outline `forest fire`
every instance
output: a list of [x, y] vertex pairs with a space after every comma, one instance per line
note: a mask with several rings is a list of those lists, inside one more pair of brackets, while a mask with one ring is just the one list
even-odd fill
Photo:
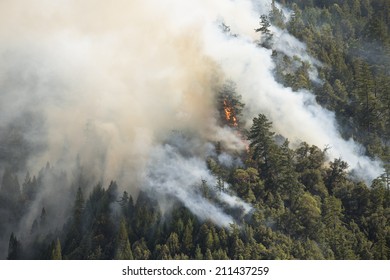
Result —
[[238, 125], [237, 118], [234, 109], [225, 98], [224, 102], [224, 108], [225, 118], [228, 123], [233, 125], [235, 127], [239, 126]]

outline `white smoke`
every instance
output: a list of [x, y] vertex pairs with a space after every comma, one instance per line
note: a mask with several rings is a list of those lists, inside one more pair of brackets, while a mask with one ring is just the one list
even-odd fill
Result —
[[[172, 202], [169, 197], [178, 199], [183, 204], [202, 220], [209, 220], [220, 226], [227, 227], [231, 224], [239, 222], [230, 215], [225, 213], [222, 206], [216, 206], [214, 201], [202, 194], [202, 181], [206, 184], [210, 195], [216, 195], [219, 200], [225, 203], [231, 208], [237, 208], [242, 210], [242, 214], [246, 214], [250, 212], [252, 207], [237, 197], [225, 192], [219, 192], [216, 187], [218, 183], [217, 178], [211, 174], [206, 165], [205, 160], [209, 152], [213, 153], [208, 144], [204, 143], [178, 135], [173, 135], [169, 140], [169, 143], [158, 145], [151, 150], [149, 161], [143, 174], [142, 185], [142, 189], [159, 198], [160, 206], [163, 213], [165, 212], [165, 208], [170, 206]], [[228, 184], [224, 183], [225, 188], [228, 188]], [[167, 200], [169, 205], [164, 205]], [[194, 150], [191, 146], [197, 146]]]
[[[248, 120], [247, 125], [251, 124], [249, 120], [261, 112], [267, 115], [273, 123], [273, 128], [280, 134], [288, 138], [293, 143], [304, 141], [322, 147], [330, 146], [328, 153], [329, 159], [341, 158], [349, 163], [350, 168], [354, 171], [354, 175], [368, 183], [380, 175], [382, 163], [378, 160], [373, 160], [361, 154], [365, 151], [362, 146], [352, 140], [344, 140], [339, 132], [334, 113], [323, 108], [316, 102], [313, 94], [303, 90], [296, 92], [284, 87], [275, 81], [273, 74], [274, 66], [271, 56], [271, 50], [257, 47], [249, 37], [253, 35], [253, 31], [251, 27], [244, 29], [232, 30], [233, 34], [238, 32], [242, 36], [234, 37], [227, 39], [218, 34], [218, 29], [205, 29], [205, 52], [219, 64], [226, 75], [237, 83], [237, 91], [241, 94], [246, 107], [245, 114]], [[304, 44], [282, 31], [275, 28], [276, 36], [283, 44], [277, 41], [276, 47], [281, 50], [285, 47], [283, 51], [286, 55], [299, 57], [303, 60], [318, 66], [322, 64], [313, 59], [306, 53]], [[225, 22], [232, 22], [234, 17], [226, 17]], [[248, 17], [252, 14], [248, 12]]]

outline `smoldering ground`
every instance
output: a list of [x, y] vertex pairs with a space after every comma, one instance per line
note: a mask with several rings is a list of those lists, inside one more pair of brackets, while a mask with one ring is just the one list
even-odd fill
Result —
[[[201, 218], [213, 216], [196, 207], [198, 198], [191, 190], [189, 183], [172, 174], [169, 164], [183, 160], [181, 167], [190, 172], [192, 182], [203, 176], [213, 181], [202, 162], [205, 156], [194, 147], [188, 147], [191, 156], [187, 158], [161, 143], [172, 130], [187, 131], [196, 134], [196, 138], [205, 142], [219, 141], [231, 149], [242, 149], [246, 146], [232, 130], [219, 125], [215, 102], [218, 89], [227, 78], [237, 83], [237, 90], [246, 106], [242, 123], [249, 127], [254, 116], [261, 112], [267, 115], [274, 124], [275, 131], [294, 142], [303, 141], [322, 147], [330, 144], [329, 158], [343, 157], [353, 169], [359, 169], [361, 178], [371, 180], [380, 173], [380, 163], [361, 155], [359, 144], [341, 138], [333, 114], [318, 105], [310, 92], [295, 92], [278, 84], [274, 78], [271, 51], [258, 46], [259, 35], [253, 30], [258, 26], [259, 15], [268, 13], [271, 1], [213, 1], [145, 0], [88, 1], [43, 0], [31, 2], [5, 0], [0, 3], [0, 142], [1, 168], [11, 163], [20, 176], [28, 171], [35, 175], [48, 161], [59, 170], [74, 170], [79, 163], [84, 172], [105, 185], [111, 180], [117, 180], [123, 188], [133, 191], [144, 188], [160, 195], [176, 186], [173, 194]], [[31, 226], [33, 217], [41, 209], [43, 201], [51, 201], [55, 206], [52, 213], [61, 212], [69, 205], [62, 192], [53, 191], [52, 184], [46, 184], [31, 206], [33, 210], [20, 224], [20, 231]], [[287, 42], [285, 53], [309, 59], [304, 53], [304, 45], [275, 28], [273, 32]], [[223, 20], [237, 36], [233, 37], [223, 33], [218, 25]], [[224, 225], [233, 220], [220, 209], [213, 208]], [[16, 133], [23, 149], [14, 148], [15, 140], [9, 140], [12, 131]], [[160, 174], [166, 181], [150, 179]], [[170, 161], [161, 160], [167, 156]]]

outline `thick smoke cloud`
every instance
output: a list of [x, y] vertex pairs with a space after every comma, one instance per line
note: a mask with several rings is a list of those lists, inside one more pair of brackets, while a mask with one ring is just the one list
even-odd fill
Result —
[[[88, 1], [81, 3], [65, 1], [43, 7], [35, 3], [30, 5], [16, 1], [7, 1], [9, 5], [1, 10], [8, 12], [2, 19], [4, 27], [1, 31], [3, 85], [2, 90], [2, 107], [10, 109], [2, 111], [2, 122], [6, 124], [14, 122], [25, 111], [32, 107], [44, 116], [46, 132], [35, 139], [25, 135], [29, 142], [40, 142], [43, 138], [47, 148], [40, 157], [32, 157], [29, 161], [29, 168], [58, 160], [66, 167], [80, 154], [82, 165], [88, 165], [92, 173], [101, 174], [101, 179], [109, 180], [116, 178], [125, 181], [133, 177], [142, 166], [152, 146], [167, 130], [187, 128], [207, 135], [212, 127], [208, 124], [213, 118], [213, 91], [218, 82], [218, 69], [214, 62], [202, 53], [198, 25], [193, 22], [185, 22], [187, 17], [172, 19], [167, 7], [155, 1], [115, 1], [108, 6], [105, 1]], [[178, 8], [181, 13], [187, 9], [179, 4]]]
[[[274, 129], [294, 142], [303, 141], [322, 147], [330, 144], [329, 158], [343, 157], [362, 178], [369, 180], [377, 176], [380, 171], [380, 164], [360, 155], [361, 149], [355, 142], [341, 139], [333, 114], [319, 106], [311, 94], [303, 91], [295, 92], [278, 84], [272, 74], [274, 66], [270, 51], [256, 46], [259, 35], [253, 30], [258, 26], [259, 15], [267, 13], [272, 1], [213, 1], [145, 0], [87, 1], [43, 0], [34, 1], [4, 0], [0, 2], [0, 142], [0, 168], [12, 160], [22, 175], [28, 170], [34, 175], [48, 161], [59, 170], [74, 170], [79, 159], [84, 171], [105, 185], [111, 180], [117, 180], [122, 187], [135, 190], [139, 187], [157, 194], [166, 194], [178, 198], [198, 216], [206, 219], [213, 216], [204, 209], [211, 209], [220, 225], [225, 225], [235, 220], [193, 192], [191, 186], [203, 178], [211, 182], [215, 180], [202, 163], [207, 155], [202, 144], [189, 147], [188, 155], [174, 151], [178, 145], [168, 146], [162, 142], [173, 129], [195, 135], [200, 142], [221, 141], [229, 150], [241, 150], [246, 146], [231, 129], [219, 126], [216, 108], [216, 93], [225, 80], [230, 79], [235, 82], [246, 106], [244, 117], [249, 128], [252, 118], [261, 112], [267, 115], [274, 124]], [[275, 36], [286, 47], [283, 52], [313, 61], [304, 51], [304, 44], [274, 28]], [[56, 205], [61, 205], [61, 197], [47, 187], [39, 196], [36, 203], [52, 199]], [[222, 195], [220, 199], [232, 206], [239, 204], [248, 212], [248, 207], [231, 196]], [[8, 140], [11, 132], [15, 133], [25, 149], [23, 153], [12, 146], [15, 141]], [[218, 25], [223, 20], [238, 37], [229, 37], [221, 31]], [[175, 161], [179, 163], [180, 176], [172, 174]]]

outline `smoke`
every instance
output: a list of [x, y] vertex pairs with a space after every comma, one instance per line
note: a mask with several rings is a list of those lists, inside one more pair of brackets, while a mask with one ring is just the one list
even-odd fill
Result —
[[[219, 192], [217, 188], [218, 181], [216, 177], [211, 174], [206, 165], [205, 158], [215, 154], [215, 152], [210, 144], [200, 142], [199, 139], [189, 138], [179, 134], [172, 134], [165, 144], [158, 145], [151, 150], [149, 161], [143, 174], [143, 189], [159, 198], [161, 212], [165, 213], [172, 204], [172, 197], [176, 198], [202, 220], [209, 220], [220, 226], [228, 227], [231, 224], [239, 222], [230, 215], [225, 213], [223, 203], [230, 208], [241, 209], [244, 215], [250, 212], [251, 207], [240, 199], [225, 192]], [[223, 204], [219, 206], [214, 204], [219, 201]], [[225, 182], [225, 188], [228, 188]]]
[[[254, 116], [261, 112], [267, 115], [274, 124], [275, 130], [293, 142], [304, 141], [322, 147], [330, 144], [329, 158], [343, 157], [362, 178], [370, 180], [380, 174], [380, 163], [361, 155], [361, 147], [351, 140], [346, 141], [341, 138], [333, 114], [319, 106], [310, 92], [295, 92], [277, 83], [273, 76], [274, 64], [269, 50], [255, 46], [260, 35], [253, 30], [258, 26], [259, 16], [268, 12], [270, 1], [229, 0], [213, 1], [146, 0], [86, 1], [45, 0], [33, 1], [5, 0], [0, 2], [0, 160], [2, 166], [13, 159], [21, 174], [27, 170], [34, 174], [49, 161], [60, 170], [74, 170], [78, 157], [85, 173], [106, 184], [111, 180], [117, 180], [122, 187], [135, 189], [140, 187], [158, 195], [175, 197], [202, 219], [210, 219], [223, 226], [235, 221], [233, 217], [225, 213], [222, 206], [216, 206], [193, 190], [202, 179], [214, 187], [216, 179], [207, 171], [204, 162], [210, 142], [219, 141], [230, 150], [242, 150], [246, 146], [231, 128], [219, 126], [215, 103], [217, 90], [227, 78], [234, 81], [246, 107], [243, 121], [249, 127]], [[282, 44], [275, 44], [288, 55], [297, 55], [315, 64], [305, 52], [305, 46], [289, 35], [275, 28], [275, 36]], [[182, 145], [164, 143], [171, 130], [181, 131], [199, 140], [186, 148], [186, 152], [178, 151]], [[50, 188], [52, 184], [47, 184], [37, 198], [37, 203], [57, 197], [54, 201], [59, 208], [66, 204]], [[218, 199], [232, 207], [240, 207], [249, 212], [248, 206], [231, 195], [224, 194]], [[16, 140], [8, 140], [9, 131], [14, 131], [25, 148], [23, 153], [12, 146]], [[228, 36], [221, 31], [217, 23], [223, 20], [237, 37]], [[223, 158], [225, 165], [229, 166], [229, 157]], [[32, 217], [22, 222], [30, 225]]]
[[[328, 155], [329, 159], [340, 158], [348, 162], [355, 177], [368, 183], [381, 174], [382, 164], [379, 160], [373, 160], [364, 155], [364, 147], [350, 139], [345, 141], [340, 135], [334, 113], [321, 107], [315, 100], [314, 95], [307, 91], [303, 90], [296, 92], [289, 88], [285, 88], [274, 79], [273, 72], [275, 66], [272, 60], [271, 50], [259, 48], [249, 39], [253, 31], [249, 28], [244, 30], [232, 28], [232, 33], [244, 34], [242, 36], [232, 37], [227, 40], [220, 35], [214, 30], [208, 30], [205, 35], [208, 43], [205, 47], [205, 53], [213, 58], [220, 66], [223, 73], [237, 83], [237, 91], [242, 95], [243, 101], [246, 105], [245, 115], [248, 125], [252, 124], [248, 121], [261, 112], [267, 115], [273, 123], [274, 130], [287, 138], [293, 143], [304, 141], [322, 147], [329, 146]], [[304, 53], [306, 48], [301, 42], [275, 28], [274, 33], [278, 39], [274, 46], [281, 49], [281, 41], [285, 47], [283, 51], [286, 55], [298, 57], [320, 67], [321, 63]]]

